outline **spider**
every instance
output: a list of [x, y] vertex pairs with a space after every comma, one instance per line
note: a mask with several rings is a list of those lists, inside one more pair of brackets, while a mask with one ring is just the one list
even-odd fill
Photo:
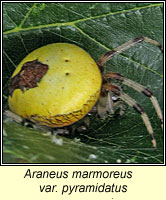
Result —
[[158, 101], [151, 91], [140, 84], [121, 75], [121, 74], [114, 72], [110, 72], [104, 73], [104, 64], [115, 55], [118, 54], [143, 41], [150, 43], [157, 46], [163, 51], [163, 46], [156, 41], [144, 36], [139, 37], [131, 40], [104, 54], [97, 63], [83, 50], [81, 48], [71, 44], [65, 43], [59, 43], [47, 45], [36, 50], [28, 55], [19, 65], [12, 76], [9, 88], [9, 108], [16, 114], [6, 113], [7, 116], [14, 116], [15, 120], [20, 122], [21, 120], [16, 119], [15, 114], [36, 123], [49, 127], [66, 127], [78, 121], [89, 113], [96, 104], [97, 111], [100, 117], [103, 118], [109, 113], [114, 114], [116, 110], [120, 108], [120, 114], [123, 114], [123, 106], [121, 102], [116, 99], [120, 99], [136, 110], [140, 115], [151, 137], [153, 147], [156, 148], [156, 142], [153, 130], [149, 118], [140, 105], [132, 98], [128, 94], [124, 93], [120, 87], [112, 83], [111, 80], [115, 79], [150, 98], [152, 103], [161, 122], [161, 126], [163, 127], [163, 116]]

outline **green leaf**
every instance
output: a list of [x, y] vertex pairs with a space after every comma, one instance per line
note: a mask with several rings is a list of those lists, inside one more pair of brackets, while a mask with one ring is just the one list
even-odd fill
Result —
[[[163, 40], [163, 7], [162, 3], [3, 3], [3, 108], [4, 110], [8, 109], [7, 101], [8, 91], [8, 82], [14, 70], [21, 60], [30, 52], [46, 44], [60, 42], [66, 42], [75, 44], [86, 50], [96, 61], [106, 52], [124, 43], [141, 35], [144, 35], [158, 41], [162, 44]], [[136, 100], [144, 109], [148, 115], [152, 124], [157, 142], [158, 149], [154, 152], [148, 132], [139, 114], [135, 112], [132, 108], [127, 107], [125, 114], [121, 117], [117, 116], [109, 117], [104, 120], [99, 120], [95, 114], [91, 116], [89, 129], [84, 133], [62, 137], [63, 143], [61, 146], [54, 143], [52, 136], [43, 136], [43, 133], [17, 124], [13, 122], [4, 122], [4, 148], [3, 163], [20, 163], [24, 162], [33, 163], [118, 163], [163, 163], [163, 134], [160, 125], [160, 121], [157, 116], [150, 100], [141, 94], [130, 88], [122, 86], [123, 90]], [[160, 50], [156, 46], [143, 42], [114, 57], [105, 65], [105, 71], [113, 71], [118, 72], [131, 79], [149, 88], [157, 98], [162, 109], [163, 109], [163, 56]], [[80, 140], [78, 143], [75, 138]]]

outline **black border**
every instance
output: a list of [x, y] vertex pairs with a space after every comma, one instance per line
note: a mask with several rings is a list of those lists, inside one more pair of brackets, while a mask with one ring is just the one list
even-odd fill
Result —
[[[164, 107], [164, 114], [163, 112], [164, 120], [164, 127], [163, 131], [164, 137], [163, 144], [164, 148], [163, 149], [164, 163], [160, 164], [145, 164], [141, 163], [137, 164], [112, 164], [110, 163], [106, 164], [98, 163], [94, 164], [86, 163], [87, 164], [81, 163], [62, 163], [58, 164], [54, 163], [46, 164], [42, 163], [32, 164], [25, 163], [27, 164], [16, 164], [18, 163], [4, 164], [3, 161], [3, 136], [3, 122], [2, 124], [3, 116], [2, 118], [3, 114], [2, 115], [3, 109], [2, 109], [1, 110], [1, 133], [2, 133], [0, 138], [1, 140], [1, 161], [0, 166], [107, 166], [105, 167], [110, 166], [166, 166], [165, 159], [165, 66], [165, 51], [164, 52], [164, 61], [163, 65], [164, 73], [163, 81], [164, 93], [163, 97]], [[123, 3], [121, 2], [128, 3], [163, 3], [163, 9], [164, 13], [163, 22], [164, 20], [163, 27], [164, 32], [163, 39], [163, 45], [165, 50], [165, 2], [165, 1], [120, 1], [1, 1], [1, 21], [2, 23], [3, 21], [3, 16], [2, 18], [3, 10], [3, 3], [44, 3], [69, 3], [84, 3], [88, 2], [95, 3]], [[2, 29], [3, 31], [3, 26], [1, 22], [1, 65], [1, 66], [3, 66], [2, 59], [3, 45], [2, 40], [3, 34]], [[3, 96], [2, 91], [2, 75], [3, 67], [2, 67], [1, 68], [1, 108], [2, 108], [2, 97]]]

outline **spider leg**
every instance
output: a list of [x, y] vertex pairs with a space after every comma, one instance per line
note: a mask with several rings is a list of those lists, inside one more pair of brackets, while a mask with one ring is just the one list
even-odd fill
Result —
[[125, 102], [131, 107], [132, 107], [140, 114], [145, 125], [151, 137], [152, 141], [153, 147], [156, 148], [156, 141], [154, 135], [153, 129], [150, 122], [149, 118], [145, 112], [144, 111], [142, 107], [132, 98], [119, 89], [120, 88], [116, 86], [109, 83], [105, 83], [107, 84], [104, 84], [102, 88], [102, 92], [107, 91], [111, 91], [117, 95], [118, 95], [120, 99], [121, 99]]
[[21, 124], [23, 121], [23, 119], [19, 116], [9, 110], [7, 110], [4, 112], [4, 116], [12, 120], [17, 123]]
[[118, 73], [112, 72], [108, 73], [107, 72], [104, 76], [105, 79], [111, 78], [113, 79], [120, 80], [123, 84], [128, 86], [129, 87], [130, 87], [139, 92], [144, 94], [145, 96], [149, 97], [154, 107], [159, 118], [161, 123], [161, 127], [163, 128], [163, 117], [161, 109], [158, 102], [156, 98], [151, 91], [140, 84], [127, 78], [123, 76]]
[[113, 57], [113, 56], [123, 52], [124, 51], [130, 48], [138, 43], [142, 42], [143, 41], [153, 44], [160, 48], [160, 49], [163, 53], [163, 47], [160, 43], [155, 40], [153, 40], [149, 38], [144, 36], [139, 36], [141, 37], [138, 37], [134, 39], [130, 40], [127, 42], [121, 45], [106, 53], [101, 57], [97, 63], [101, 71], [103, 71], [104, 67], [103, 67], [105, 63]]

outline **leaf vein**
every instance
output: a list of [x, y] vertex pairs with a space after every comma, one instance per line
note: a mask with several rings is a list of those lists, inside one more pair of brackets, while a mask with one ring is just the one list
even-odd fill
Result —
[[35, 26], [26, 28], [22, 28], [22, 26], [25, 21], [29, 15], [31, 11], [34, 6], [31, 8], [22, 22], [19, 27], [17, 27], [8, 31], [5, 31], [3, 34], [16, 33], [14, 32], [25, 31], [29, 30], [38, 29], [51, 27], [60, 26], [58, 27], [63, 26], [73, 26], [78, 23], [83, 22], [87, 22], [85, 21], [97, 19], [99, 18], [108, 16], [113, 15], [120, 14], [128, 12], [135, 11], [148, 8], [151, 7], [160, 7], [164, 4], [161, 3], [159, 4], [151, 4], [146, 6], [133, 8], [132, 9], [119, 11], [112, 13], [114, 12], [109, 12], [109, 13], [96, 16], [90, 17], [85, 18], [73, 21], [60, 23], [55, 23], [43, 25]]

